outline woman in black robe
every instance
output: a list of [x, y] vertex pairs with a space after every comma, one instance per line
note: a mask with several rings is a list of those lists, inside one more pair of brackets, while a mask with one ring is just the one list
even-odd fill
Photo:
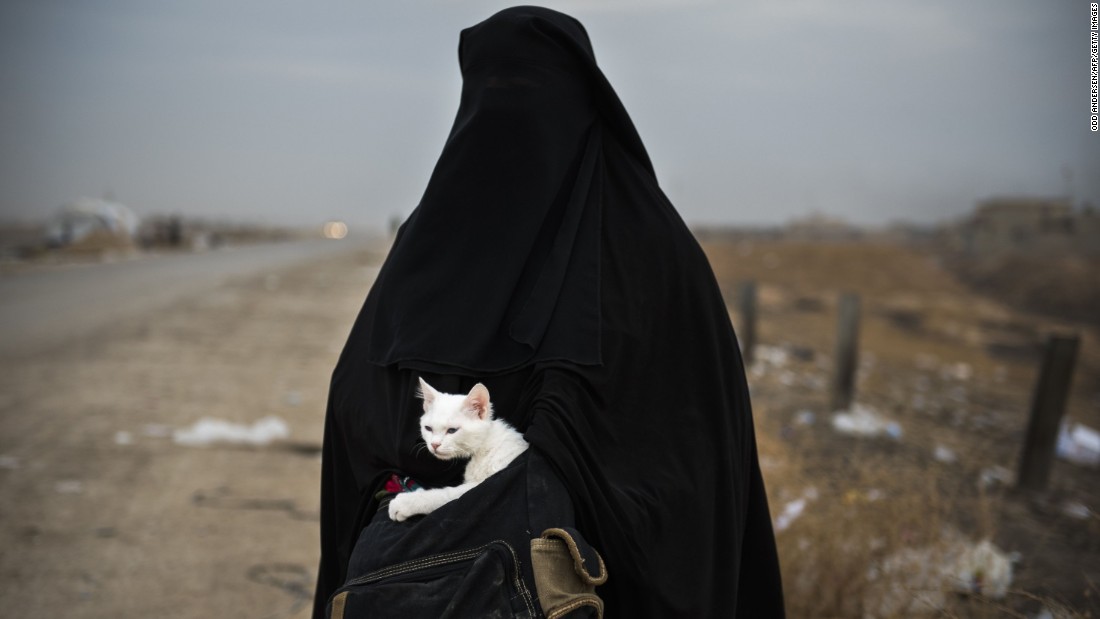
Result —
[[[598, 589], [609, 617], [782, 617], [783, 603], [773, 533], [759, 467], [744, 369], [725, 305], [704, 254], [659, 186], [647, 153], [627, 113], [597, 65], [585, 28], [572, 17], [538, 7], [515, 7], [461, 32], [459, 57], [464, 83], [457, 118], [420, 203], [402, 227], [357, 319], [333, 375], [325, 425], [321, 517], [322, 552], [314, 616], [323, 617], [326, 600], [349, 578], [349, 561], [378, 508], [377, 493], [395, 473], [429, 486], [457, 484], [463, 469], [418, 451], [418, 376], [443, 392], [464, 393], [479, 380], [488, 386], [498, 415], [516, 425], [568, 493], [576, 528], [601, 553], [611, 577]], [[504, 517], [469, 495], [455, 501], [457, 513], [484, 512], [482, 522]]]

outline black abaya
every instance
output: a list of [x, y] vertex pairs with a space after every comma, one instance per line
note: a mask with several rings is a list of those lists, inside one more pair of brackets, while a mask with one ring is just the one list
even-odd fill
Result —
[[570, 17], [544, 9], [517, 6], [463, 32], [460, 55], [465, 85], [458, 117], [420, 205], [405, 224], [355, 324], [333, 375], [326, 419], [322, 485], [322, 552], [315, 617], [321, 616], [326, 598], [345, 580], [349, 557], [361, 528], [375, 511], [374, 493], [392, 471], [410, 475], [429, 486], [455, 483], [462, 468], [416, 452], [420, 403], [415, 394], [418, 375], [444, 392], [466, 392], [477, 380], [487, 384], [499, 415], [516, 425], [569, 491], [578, 528], [605, 558], [611, 579], [599, 589], [609, 617], [782, 617], [783, 604], [774, 539], [758, 463], [745, 373], [727, 311], [705, 256], [658, 185], [645, 150], [621, 104], [597, 68], [584, 28]]

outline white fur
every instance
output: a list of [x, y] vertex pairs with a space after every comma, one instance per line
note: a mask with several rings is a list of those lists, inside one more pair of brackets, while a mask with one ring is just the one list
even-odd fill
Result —
[[464, 483], [456, 486], [402, 493], [393, 498], [389, 506], [389, 516], [397, 522], [419, 514], [426, 514], [461, 496], [479, 483], [503, 469], [529, 446], [520, 434], [505, 421], [494, 418], [488, 390], [479, 382], [467, 395], [449, 394], [437, 391], [420, 378], [421, 396], [424, 402], [424, 413], [420, 419], [421, 435], [430, 452], [439, 459], [470, 458], [465, 470]]

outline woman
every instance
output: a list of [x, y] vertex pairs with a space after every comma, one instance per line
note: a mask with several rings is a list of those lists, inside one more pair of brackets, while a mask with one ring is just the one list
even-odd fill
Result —
[[[498, 414], [520, 428], [531, 446], [531, 470], [554, 480], [551, 484], [532, 484], [534, 472], [522, 473], [530, 497], [551, 496], [557, 487], [569, 496], [530, 510], [532, 521], [566, 504], [570, 523], [602, 555], [611, 578], [597, 590], [610, 617], [782, 617], [782, 595], [773, 534], [758, 463], [744, 370], [725, 306], [706, 258], [657, 183], [649, 157], [622, 104], [597, 66], [584, 26], [571, 17], [543, 8], [516, 6], [462, 32], [459, 57], [464, 83], [457, 118], [421, 202], [402, 228], [354, 326], [333, 375], [326, 424], [322, 486], [322, 554], [314, 616], [323, 616], [327, 599], [362, 565], [363, 557], [394, 548], [413, 554], [409, 540], [443, 531], [432, 546], [449, 540], [444, 525], [407, 530], [379, 519], [376, 493], [395, 475], [430, 486], [456, 483], [463, 471], [417, 450], [420, 375], [442, 392], [465, 393], [476, 381], [487, 384]], [[468, 495], [457, 501], [452, 514], [475, 514], [479, 526], [512, 530], [516, 516]], [[502, 480], [499, 500], [516, 495]]]

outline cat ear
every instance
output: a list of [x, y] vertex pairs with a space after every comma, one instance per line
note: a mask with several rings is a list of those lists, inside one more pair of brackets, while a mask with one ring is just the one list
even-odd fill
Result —
[[434, 401], [439, 392], [430, 386], [423, 378], [419, 378], [420, 387], [418, 396], [422, 398], [424, 402], [424, 407], [426, 411]]
[[478, 418], [483, 420], [491, 417], [491, 413], [489, 393], [486, 387], [482, 383], [477, 383], [470, 391], [464, 403], [464, 408], [475, 414]]

